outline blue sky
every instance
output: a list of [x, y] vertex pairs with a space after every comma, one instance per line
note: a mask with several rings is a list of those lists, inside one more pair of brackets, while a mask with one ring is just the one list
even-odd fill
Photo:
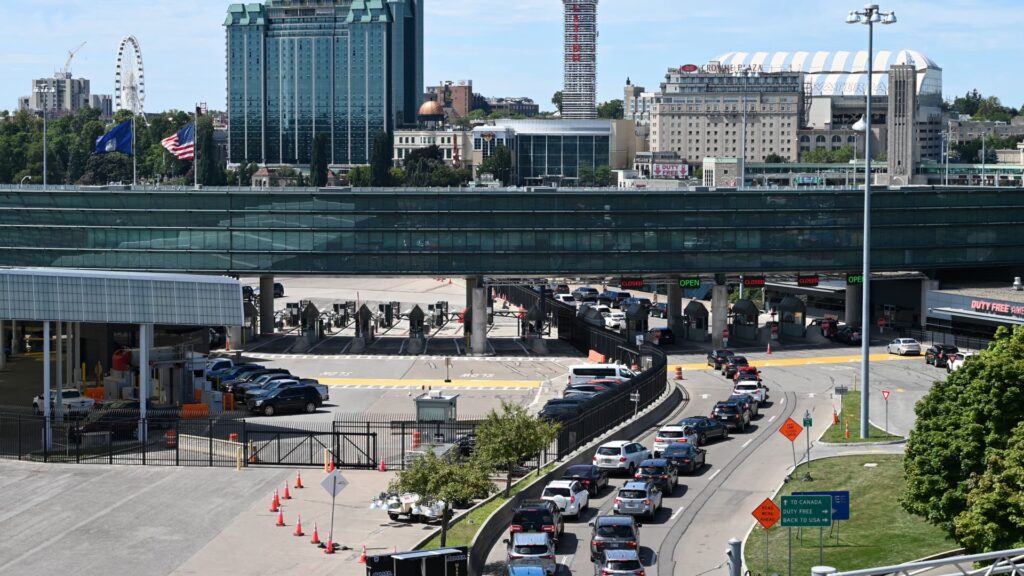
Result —
[[[147, 111], [189, 107], [201, 100], [220, 110], [224, 107], [224, 37], [222, 25], [228, 2], [211, 0], [0, 0], [0, 108], [15, 108], [18, 96], [28, 94], [31, 78], [47, 76], [62, 66], [68, 51], [84, 41], [88, 42], [71, 65], [76, 76], [91, 78], [93, 93], [112, 93], [117, 44], [122, 36], [134, 33], [142, 44], [147, 84]], [[626, 77], [650, 89], [657, 87], [668, 67], [688, 63], [703, 63], [728, 51], [860, 50], [867, 46], [866, 28], [844, 24], [845, 13], [864, 4], [859, 0], [786, 0], [778, 3], [759, 0], [600, 0], [599, 100], [620, 98]], [[560, 0], [426, 0], [426, 84], [472, 78], [476, 91], [489, 96], [530, 96], [549, 109], [551, 94], [561, 86]], [[1006, 105], [1020, 107], [1024, 102], [1024, 80], [1019, 59], [1024, 51], [1024, 3], [1020, 0], [889, 0], [881, 8], [896, 10], [900, 23], [876, 29], [876, 49], [916, 48], [943, 67], [945, 96], [959, 95], [972, 88], [1001, 97]]]

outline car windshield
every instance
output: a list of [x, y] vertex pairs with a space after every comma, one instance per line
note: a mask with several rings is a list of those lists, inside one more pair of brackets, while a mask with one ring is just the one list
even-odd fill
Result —
[[616, 524], [610, 525], [606, 524], [604, 525], [599, 525], [596, 529], [596, 534], [599, 536], [609, 538], [629, 538], [633, 536], [633, 531], [631, 526], [626, 524]]
[[571, 492], [568, 488], [560, 487], [546, 487], [543, 492], [543, 497], [551, 497], [560, 496], [567, 497], [571, 496]]
[[699, 424], [704, 421], [702, 418], [690, 417], [692, 418], [686, 418], [681, 421], [681, 425], [695, 426]]
[[642, 466], [640, 469], [641, 473], [651, 475], [661, 474], [664, 472], [664, 468], [660, 466]]
[[663, 457], [687, 457], [693, 455], [689, 444], [675, 444], [666, 449], [663, 453]]
[[565, 476], [573, 476], [588, 477], [591, 475], [592, 469], [590, 466], [572, 466], [565, 471]]
[[619, 498], [628, 499], [643, 499], [647, 497], [647, 492], [643, 490], [621, 489], [618, 494]]
[[680, 438], [685, 435], [683, 431], [673, 431], [663, 430], [658, 433], [658, 436], [665, 438]]
[[745, 357], [735, 356], [730, 357], [730, 362], [736, 365], [746, 366], [749, 363]]
[[736, 386], [737, 391], [738, 390], [747, 391], [751, 391], [756, 390], [758, 389], [757, 385], [753, 384], [740, 384]]
[[545, 509], [537, 508], [533, 509], [519, 510], [515, 513], [512, 524], [553, 524], [553, 516]]
[[76, 391], [72, 390], [66, 390], [62, 392], [62, 398], [77, 398], [80, 394]]
[[619, 455], [620, 453], [620, 448], [616, 447], [600, 447], [597, 451], [597, 455], [606, 455], [604, 456]]
[[606, 562], [606, 568], [610, 570], [638, 570], [643, 567], [639, 560], [614, 560]]
[[514, 547], [514, 553], [524, 555], [540, 555], [544, 554], [548, 551], [548, 547], [544, 545], [518, 545]]
[[719, 413], [734, 414], [738, 411], [738, 407], [734, 405], [720, 405], [715, 408]]

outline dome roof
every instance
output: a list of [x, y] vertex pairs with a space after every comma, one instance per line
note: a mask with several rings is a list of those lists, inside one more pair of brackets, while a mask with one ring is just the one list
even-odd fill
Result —
[[425, 117], [444, 117], [444, 112], [443, 108], [437, 101], [428, 100], [421, 105], [418, 112], [418, 116]]

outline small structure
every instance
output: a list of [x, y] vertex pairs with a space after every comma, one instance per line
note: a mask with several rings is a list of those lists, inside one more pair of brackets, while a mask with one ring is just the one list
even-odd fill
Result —
[[779, 331], [782, 338], [806, 338], [806, 304], [801, 300], [793, 296], [787, 296], [782, 299], [777, 308], [780, 318]]
[[627, 343], [634, 343], [636, 335], [642, 335], [647, 331], [649, 314], [648, 309], [639, 303], [634, 303], [625, 309], [626, 321], [626, 327], [625, 334]]
[[692, 299], [683, 311], [683, 323], [686, 334], [685, 337], [687, 341], [702, 343], [707, 341], [710, 314], [707, 308], [700, 302]]
[[747, 299], [740, 299], [734, 304], [732, 308], [730, 328], [730, 339], [746, 341], [757, 341], [759, 327], [758, 322], [760, 311], [754, 303]]
[[419, 305], [415, 305], [409, 313], [408, 317], [410, 326], [409, 331], [409, 339], [406, 349], [409, 354], [419, 354], [423, 351], [425, 338], [424, 330], [425, 326], [425, 314]]
[[450, 425], [457, 421], [457, 403], [458, 395], [446, 395], [440, 390], [431, 390], [415, 398], [416, 412], [416, 428], [421, 434], [423, 443], [444, 444], [454, 441], [454, 427]]

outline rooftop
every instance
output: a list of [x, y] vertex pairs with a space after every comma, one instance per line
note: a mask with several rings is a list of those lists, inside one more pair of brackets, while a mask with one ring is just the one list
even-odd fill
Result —
[[1012, 283], [995, 283], [977, 284], [969, 286], [955, 287], [945, 287], [936, 291], [941, 293], [969, 297], [984, 298], [1019, 303], [1024, 303], [1024, 291], [1017, 291], [1012, 288]]

